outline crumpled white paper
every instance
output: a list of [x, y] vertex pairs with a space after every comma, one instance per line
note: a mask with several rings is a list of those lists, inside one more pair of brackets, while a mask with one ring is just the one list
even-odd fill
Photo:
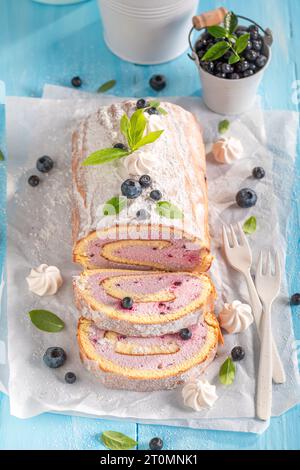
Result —
[[[71, 282], [73, 274], [80, 269], [71, 262], [71, 221], [70, 216], [71, 194], [71, 134], [78, 121], [98, 108], [104, 98], [87, 95], [72, 94], [69, 99], [49, 99], [62, 92], [56, 86], [45, 89], [48, 99], [7, 98], [7, 132], [9, 156], [8, 209], [9, 224], [8, 243], [8, 332], [10, 377], [9, 388], [12, 415], [25, 418], [47, 411], [106, 417], [125, 418], [140, 422], [187, 426], [198, 428], [261, 432], [269, 425], [255, 419], [255, 378], [257, 374], [259, 347], [255, 325], [239, 336], [225, 335], [225, 346], [219, 349], [218, 357], [204, 376], [217, 386], [218, 400], [212, 409], [198, 412], [184, 408], [180, 390], [145, 393], [107, 390], [80, 364], [76, 339], [77, 312], [73, 303]], [[245, 149], [245, 158], [231, 166], [221, 166], [208, 158], [208, 171], [211, 232], [216, 259], [211, 273], [218, 291], [217, 313], [225, 301], [239, 299], [248, 302], [248, 294], [242, 278], [225, 264], [220, 251], [220, 231], [222, 222], [242, 221], [254, 214], [258, 220], [258, 231], [250, 237], [255, 262], [262, 246], [272, 245], [280, 251], [284, 267], [286, 243], [284, 236], [293, 180], [298, 114], [289, 112], [263, 112], [257, 108], [241, 117], [231, 118], [230, 134], [241, 139]], [[287, 374], [287, 384], [273, 387], [273, 415], [279, 415], [300, 401], [300, 385], [296, 360], [291, 359], [294, 355], [294, 338], [285, 279], [281, 294], [274, 307], [272, 316], [274, 334]], [[28, 292], [25, 278], [31, 268], [41, 263], [54, 264], [61, 269], [65, 283], [56, 296], [39, 298]], [[198, 98], [173, 98], [170, 99], [195, 113], [203, 127], [205, 142], [210, 143], [216, 139], [219, 116], [208, 111]], [[43, 333], [32, 325], [26, 313], [33, 308], [46, 308], [58, 314], [66, 322], [66, 329], [56, 334]], [[218, 379], [219, 367], [236, 344], [243, 346], [247, 357], [238, 365], [235, 383], [229, 387], [222, 386]], [[43, 154], [50, 154], [55, 160], [55, 167], [35, 189], [27, 184], [28, 175], [35, 173], [35, 161]], [[48, 346], [63, 346], [69, 358], [63, 368], [53, 371], [44, 366], [42, 356]], [[244, 186], [256, 188], [259, 198], [257, 206], [250, 210], [239, 209], [234, 205], [235, 193]], [[250, 178], [252, 168], [258, 165], [265, 167], [267, 177], [259, 183]], [[64, 384], [64, 375], [69, 369], [78, 375], [78, 381], [72, 386]], [[103, 101], [111, 102], [112, 98], [105, 97]], [[284, 170], [284, 186], [281, 179]]]

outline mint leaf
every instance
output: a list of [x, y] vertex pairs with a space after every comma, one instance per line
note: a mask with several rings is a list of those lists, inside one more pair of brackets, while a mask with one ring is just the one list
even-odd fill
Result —
[[111, 80], [106, 82], [99, 87], [97, 91], [99, 93], [103, 93], [114, 87], [116, 84], [116, 80]]
[[126, 206], [127, 202], [127, 198], [122, 196], [118, 196], [112, 198], [106, 202], [103, 208], [103, 215], [105, 216], [112, 215], [116, 215], [120, 213]]
[[103, 443], [108, 449], [113, 450], [128, 450], [134, 448], [137, 444], [137, 442], [131, 438], [122, 433], [113, 431], [106, 431], [101, 434], [100, 438]]
[[215, 44], [209, 49], [208, 50], [202, 58], [201, 60], [204, 61], [212, 61], [216, 60], [221, 57], [228, 51], [230, 47], [229, 45], [226, 41], [222, 41]]
[[168, 114], [166, 110], [159, 106], [158, 108], [157, 106], [157, 109], [159, 113], [159, 114], [163, 115], [167, 115]]
[[250, 34], [248, 33], [245, 34], [241, 36], [237, 39], [234, 47], [236, 52], [239, 54], [241, 54], [246, 48], [248, 44], [248, 42], [250, 38]]
[[229, 59], [228, 62], [231, 66], [232, 65], [240, 61], [241, 58], [240, 57], [238, 54], [232, 54]]
[[249, 234], [254, 234], [257, 228], [257, 222], [256, 217], [252, 216], [250, 218], [246, 220], [243, 226], [243, 229], [244, 233]]
[[87, 157], [82, 163], [83, 166], [96, 165], [105, 163], [110, 162], [116, 159], [126, 156], [130, 154], [128, 151], [116, 148], [107, 148], [100, 150], [96, 151]]
[[183, 214], [181, 210], [171, 203], [170, 203], [166, 201], [160, 201], [156, 203], [156, 211], [161, 217], [165, 217], [171, 219], [181, 219], [183, 218]]
[[149, 105], [148, 107], [152, 107], [156, 108], [160, 106], [160, 102], [158, 101], [151, 101], [150, 100]]
[[53, 313], [49, 311], [45, 310], [33, 310], [28, 313], [33, 324], [39, 329], [46, 332], [52, 332], [52, 333], [61, 331], [65, 325], [63, 321], [57, 316]]
[[3, 152], [0, 150], [0, 161], [4, 161], [5, 159]]
[[220, 134], [224, 134], [225, 133], [229, 130], [230, 126], [230, 122], [227, 120], [223, 120], [219, 122], [218, 129]]
[[218, 25], [216, 25], [207, 28], [208, 33], [215, 38], [225, 38], [228, 34], [228, 33], [225, 28], [222, 27]]
[[228, 357], [222, 365], [219, 372], [219, 378], [220, 382], [224, 385], [230, 385], [234, 382], [236, 370], [235, 365], [230, 357]]
[[131, 124], [127, 114], [124, 114], [121, 119], [120, 124], [120, 129], [122, 134], [123, 134], [129, 145], [130, 147], [131, 145]]
[[164, 131], [165, 130], [157, 130], [159, 131], [154, 131], [149, 133], [145, 136], [139, 141], [137, 142], [133, 148], [133, 150], [136, 150], [145, 145], [155, 142], [161, 135]]
[[227, 13], [224, 19], [224, 26], [226, 30], [229, 34], [232, 34], [236, 29], [238, 25], [238, 18], [232, 11]]
[[139, 110], [135, 111], [131, 117], [130, 121], [131, 133], [130, 131], [131, 137], [131, 147], [134, 148], [135, 146], [142, 138], [147, 124], [147, 120], [144, 114], [144, 110], [142, 109], [137, 109]]

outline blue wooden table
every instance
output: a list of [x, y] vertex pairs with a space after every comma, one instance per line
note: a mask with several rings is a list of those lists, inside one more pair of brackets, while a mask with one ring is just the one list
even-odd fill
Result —
[[[149, 78], [154, 72], [164, 73], [168, 79], [168, 86], [160, 95], [184, 95], [191, 96], [200, 94], [198, 77], [194, 64], [184, 55], [170, 63], [157, 66], [139, 66], [119, 60], [105, 47], [96, 1], [91, 0], [83, 4], [63, 7], [45, 6], [34, 3], [30, 0], [0, 0], [0, 79], [5, 81], [8, 95], [41, 96], [44, 83], [69, 86], [72, 76], [80, 75], [84, 81], [83, 90], [95, 91], [101, 83], [111, 79], [117, 79], [117, 85], [113, 91], [118, 96], [141, 96], [154, 94], [147, 83]], [[164, 441], [166, 449], [300, 449], [300, 407], [296, 407], [281, 417], [272, 419], [270, 428], [261, 436], [247, 434], [179, 429], [169, 427], [142, 425], [131, 423], [46, 414], [32, 419], [22, 420], [10, 416], [8, 398], [0, 394], [0, 449], [103, 449], [97, 436], [104, 430], [112, 429], [126, 433], [137, 440], [139, 449], [147, 449], [149, 440], [158, 434]], [[288, 109], [297, 111], [299, 106], [293, 98], [292, 86], [300, 75], [300, 57], [299, 53], [300, 35], [299, 25], [300, 17], [300, 0], [201, 0], [201, 11], [209, 10], [221, 4], [235, 12], [255, 19], [263, 25], [271, 27], [275, 34], [272, 64], [265, 76], [261, 89], [265, 107], [269, 109]], [[300, 289], [299, 280], [299, 223], [300, 213], [299, 208], [300, 190], [295, 188], [294, 212], [290, 222], [294, 228], [294, 237], [289, 241], [288, 266], [290, 293]], [[296, 337], [300, 338], [300, 327], [299, 310], [293, 312]], [[300, 160], [297, 171], [300, 177]]]

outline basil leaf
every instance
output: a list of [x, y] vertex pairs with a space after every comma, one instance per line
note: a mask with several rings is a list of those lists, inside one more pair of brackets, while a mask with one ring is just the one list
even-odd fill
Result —
[[142, 138], [147, 124], [147, 120], [144, 114], [144, 110], [142, 109], [137, 109], [139, 110], [135, 111], [131, 117], [130, 121], [131, 131], [131, 147], [135, 148], [135, 144], [137, 144]]
[[238, 54], [232, 54], [229, 59], [228, 62], [231, 66], [232, 65], [240, 61], [241, 58], [240, 57]]
[[82, 163], [83, 166], [95, 165], [102, 164], [113, 161], [113, 160], [121, 158], [130, 154], [128, 151], [116, 148], [105, 148], [107, 149], [103, 149], [96, 151], [87, 157]]
[[231, 34], [235, 31], [238, 25], [238, 18], [232, 11], [227, 13], [224, 19], [224, 26], [227, 32]]
[[212, 61], [216, 60], [221, 57], [228, 51], [230, 47], [228, 43], [226, 41], [222, 41], [215, 44], [209, 49], [208, 50], [202, 58], [201, 60], [205, 62], [206, 61]]
[[137, 444], [137, 442], [131, 438], [122, 433], [113, 431], [105, 431], [100, 436], [101, 440], [106, 447], [111, 450], [128, 450], [134, 448]]
[[230, 357], [228, 357], [225, 361], [220, 368], [219, 374], [219, 378], [220, 382], [224, 385], [230, 385], [234, 382], [236, 370], [235, 365]]
[[168, 114], [166, 110], [159, 106], [157, 109], [159, 113], [159, 114], [163, 115], [167, 115]]
[[120, 124], [120, 129], [122, 133], [126, 139], [130, 147], [131, 145], [131, 124], [127, 114], [124, 114], [121, 119]]
[[229, 130], [230, 126], [230, 122], [227, 120], [223, 120], [219, 122], [218, 129], [220, 134], [224, 134], [225, 133]]
[[250, 218], [246, 220], [243, 226], [243, 229], [244, 233], [249, 234], [254, 234], [257, 228], [257, 222], [256, 217], [252, 216]]
[[154, 131], [149, 133], [136, 143], [133, 149], [134, 150], [136, 150], [145, 145], [155, 142], [161, 135], [164, 131], [165, 130], [157, 130], [159, 131]]
[[223, 26], [216, 25], [207, 28], [208, 33], [214, 37], [215, 38], [224, 38], [226, 37], [228, 33], [225, 28], [221, 27]]
[[236, 41], [235, 46], [235, 51], [239, 54], [241, 54], [246, 48], [248, 44], [248, 42], [250, 38], [250, 34], [248, 33], [246, 33], [238, 38]]
[[118, 196], [112, 198], [106, 202], [103, 208], [103, 215], [105, 216], [112, 215], [116, 215], [120, 213], [126, 206], [127, 200], [127, 198], [122, 196]]
[[33, 310], [28, 313], [33, 324], [39, 329], [46, 332], [52, 332], [52, 333], [61, 331], [65, 325], [63, 321], [57, 316], [53, 313], [49, 311], [45, 310]]
[[181, 219], [183, 218], [183, 214], [181, 210], [171, 203], [170, 203], [166, 201], [160, 201], [156, 203], [156, 211], [161, 217], [165, 217], [171, 219]]
[[116, 84], [116, 80], [111, 80], [106, 82], [99, 87], [97, 91], [99, 93], [103, 93], [114, 87]]
[[0, 161], [4, 161], [5, 160], [3, 152], [0, 150]]

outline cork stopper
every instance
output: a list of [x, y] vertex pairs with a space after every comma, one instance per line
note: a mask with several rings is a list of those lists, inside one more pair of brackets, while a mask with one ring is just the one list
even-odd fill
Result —
[[221, 7], [214, 10], [206, 12], [200, 15], [194, 16], [193, 19], [193, 25], [196, 30], [198, 30], [219, 24], [224, 21], [223, 20], [228, 12], [227, 8]]

